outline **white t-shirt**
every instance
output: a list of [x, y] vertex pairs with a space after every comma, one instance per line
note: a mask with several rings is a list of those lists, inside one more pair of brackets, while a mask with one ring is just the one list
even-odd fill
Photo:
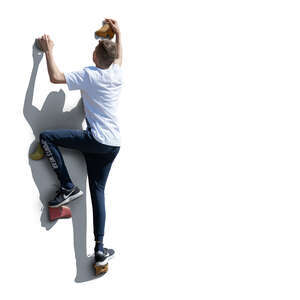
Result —
[[118, 64], [114, 63], [107, 69], [102, 69], [95, 66], [88, 66], [79, 71], [64, 73], [67, 85], [69, 90], [75, 90], [79, 89], [81, 92], [86, 118], [91, 128], [92, 134], [96, 140], [103, 144], [114, 146], [121, 146], [121, 139], [118, 119], [117, 116], [117, 110], [119, 97], [122, 85], [122, 67]]

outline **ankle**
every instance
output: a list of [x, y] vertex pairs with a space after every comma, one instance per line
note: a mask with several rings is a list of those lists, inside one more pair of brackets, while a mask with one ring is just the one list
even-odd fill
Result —
[[72, 183], [67, 183], [62, 186], [62, 187], [68, 190], [73, 189], [74, 188], [74, 184]]
[[98, 251], [103, 251], [104, 250], [103, 247], [103, 242], [101, 241], [95, 241], [95, 249], [94, 247], [96, 253]]

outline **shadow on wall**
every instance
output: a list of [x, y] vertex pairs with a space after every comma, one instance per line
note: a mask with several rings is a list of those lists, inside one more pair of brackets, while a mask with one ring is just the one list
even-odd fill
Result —
[[[39, 141], [39, 134], [43, 131], [49, 129], [60, 129], [64, 128], [73, 129], [82, 129], [84, 118], [82, 99], [78, 102], [77, 106], [68, 112], [63, 112], [65, 100], [65, 94], [63, 90], [50, 92], [40, 110], [33, 105], [33, 96], [36, 77], [39, 65], [43, 57], [43, 53], [37, 49], [34, 43], [33, 48], [33, 67], [25, 98], [23, 110], [24, 116], [31, 128], [34, 135], [34, 140], [29, 148], [28, 158], [34, 182], [39, 192], [39, 197], [43, 207], [40, 219], [42, 227], [49, 231], [57, 222], [65, 222], [69, 220], [60, 220], [52, 222], [48, 221], [48, 213], [47, 204], [55, 195], [55, 193], [59, 186], [59, 182], [47, 158], [37, 161], [29, 159], [29, 154], [34, 151]], [[76, 259], [77, 273], [75, 280], [77, 282], [82, 282], [93, 279], [94, 275], [92, 267], [92, 257], [88, 257], [86, 251], [86, 191], [87, 173], [85, 161], [83, 155], [78, 151], [64, 148], [60, 148], [71, 177], [74, 183], [83, 191], [84, 195], [76, 201], [70, 203], [69, 206], [72, 212], [72, 217], [75, 255]]]

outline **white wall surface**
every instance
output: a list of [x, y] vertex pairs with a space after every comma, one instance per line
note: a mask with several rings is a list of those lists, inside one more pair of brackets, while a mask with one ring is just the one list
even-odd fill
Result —
[[[299, 138], [300, 82], [299, 1], [219, 1], [57, 1], [10, 1], [1, 2], [1, 131], [1, 272], [1, 299], [143, 299], [299, 299], [300, 261], [299, 225], [300, 193], [300, 145]], [[43, 196], [54, 191], [56, 180], [46, 160], [30, 166], [28, 152], [35, 135], [22, 114], [25, 97], [31, 97], [34, 106], [40, 111], [46, 99], [64, 103], [63, 112], [72, 111], [80, 98], [79, 91], [70, 92], [65, 85], [57, 85], [49, 83], [45, 56], [36, 69], [36, 77], [31, 78], [33, 67], [32, 46], [35, 38], [47, 33], [54, 41], [54, 56], [61, 71], [74, 71], [92, 64], [92, 51], [97, 43], [93, 35], [106, 16], [119, 20], [123, 39], [125, 84], [121, 95], [119, 113], [122, 137], [122, 147], [114, 163], [106, 188], [107, 218], [105, 244], [118, 252], [105, 276], [94, 280], [89, 276], [90, 261], [87, 256], [93, 249], [93, 241], [90, 196], [71, 206], [75, 220], [60, 220], [50, 226], [43, 218], [43, 201], [35, 180], [44, 187]], [[84, 163], [78, 153], [64, 151], [71, 174], [84, 188], [86, 176]], [[55, 117], [41, 114], [40, 121], [53, 120], [58, 127]], [[87, 229], [85, 246], [85, 202], [87, 207]], [[76, 238], [80, 243], [76, 252]]]

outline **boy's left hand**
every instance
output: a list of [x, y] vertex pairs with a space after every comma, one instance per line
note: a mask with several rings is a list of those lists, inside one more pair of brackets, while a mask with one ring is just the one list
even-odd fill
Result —
[[105, 22], [109, 24], [112, 30], [115, 34], [119, 34], [120, 32], [119, 26], [117, 21], [112, 19], [106, 18], [105, 17]]
[[41, 48], [45, 53], [47, 52], [51, 52], [54, 46], [54, 42], [51, 40], [49, 35], [44, 34], [41, 38], [38, 38], [38, 42]]

